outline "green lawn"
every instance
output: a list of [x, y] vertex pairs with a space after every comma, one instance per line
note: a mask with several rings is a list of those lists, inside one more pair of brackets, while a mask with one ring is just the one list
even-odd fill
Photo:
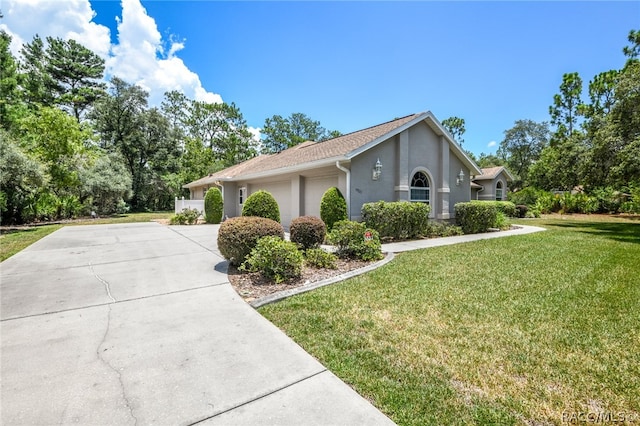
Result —
[[331, 370], [399, 424], [559, 424], [579, 413], [600, 412], [611, 415], [640, 416], [640, 221], [593, 216], [554, 218], [522, 222], [549, 228], [544, 232], [417, 251], [398, 255], [393, 262], [371, 273], [261, 308], [261, 312]]
[[[64, 226], [60, 224], [54, 224], [52, 225], [30, 226], [12, 228], [7, 230], [2, 230], [0, 234], [0, 261], [3, 261], [47, 235]], [[97, 219], [87, 219], [74, 221], [64, 224], [68, 226], [77, 225], [107, 224], [141, 222], [146, 222], [157, 219], [169, 219], [173, 214], [173, 212], [148, 212], [143, 213], [135, 213], [125, 214]]]

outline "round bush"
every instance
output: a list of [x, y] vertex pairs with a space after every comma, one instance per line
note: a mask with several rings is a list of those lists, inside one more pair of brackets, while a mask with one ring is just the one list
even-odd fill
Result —
[[324, 242], [326, 231], [325, 223], [320, 218], [313, 216], [302, 216], [292, 220], [290, 226], [290, 240], [295, 243], [299, 244], [304, 250], [317, 247]]
[[254, 216], [266, 218], [279, 222], [280, 222], [280, 214], [278, 205], [273, 195], [268, 192], [263, 190], [259, 190], [248, 197], [243, 205], [242, 216]]
[[339, 221], [334, 224], [334, 228], [329, 234], [328, 238], [331, 243], [335, 245], [337, 249], [336, 254], [342, 258], [357, 258], [365, 261], [378, 260], [382, 258], [381, 248], [381, 244], [378, 232], [372, 229], [366, 227], [365, 223], [360, 223], [353, 221]]
[[298, 249], [296, 244], [292, 242], [283, 240], [276, 236], [267, 236], [259, 239], [255, 247], [240, 268], [242, 270], [248, 270], [252, 272], [259, 272], [264, 276], [273, 280], [278, 283], [297, 277], [301, 275], [304, 259], [302, 254]]
[[216, 187], [209, 189], [205, 195], [204, 202], [204, 209], [205, 219], [206, 223], [215, 224], [219, 224], [221, 221], [223, 213], [223, 200], [221, 191]]
[[330, 231], [333, 227], [334, 223], [347, 219], [347, 207], [345, 199], [337, 187], [330, 187], [322, 196], [320, 208], [320, 216]]
[[233, 265], [237, 266], [244, 262], [246, 257], [256, 245], [259, 239], [266, 236], [276, 236], [284, 240], [284, 230], [281, 224], [270, 219], [258, 217], [246, 216], [231, 218], [221, 224], [218, 234], [218, 247], [222, 255]]

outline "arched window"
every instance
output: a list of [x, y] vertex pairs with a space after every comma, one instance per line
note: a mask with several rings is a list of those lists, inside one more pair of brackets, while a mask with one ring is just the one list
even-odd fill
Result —
[[497, 201], [502, 201], [503, 199], [503, 189], [502, 182], [500, 181], [498, 181], [496, 185], [496, 190], [495, 197]]
[[426, 173], [422, 171], [417, 171], [413, 176], [411, 181], [410, 190], [410, 200], [417, 202], [423, 202], [429, 204], [430, 200], [430, 184], [429, 179]]

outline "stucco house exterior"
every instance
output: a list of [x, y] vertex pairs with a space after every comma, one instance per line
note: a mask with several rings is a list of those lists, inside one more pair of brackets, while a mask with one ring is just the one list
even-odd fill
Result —
[[513, 177], [505, 167], [495, 167], [491, 168], [481, 168], [482, 174], [472, 177], [471, 190], [471, 199], [477, 200], [494, 201], [506, 201], [507, 199], [508, 183], [513, 181]]
[[322, 142], [309, 141], [275, 154], [262, 155], [184, 185], [190, 190], [191, 199], [202, 199], [209, 187], [218, 186], [223, 191], [225, 217], [241, 216], [243, 202], [249, 195], [259, 190], [265, 190], [273, 194], [279, 205], [282, 225], [287, 226], [293, 218], [305, 215], [319, 216], [321, 197], [327, 189], [334, 186], [339, 188], [347, 202], [348, 216], [353, 220], [359, 220], [362, 204], [382, 200], [423, 202], [431, 204], [431, 218], [444, 220], [454, 218], [454, 204], [471, 200], [471, 176], [482, 175], [482, 171], [465, 153], [431, 112], [424, 112], [396, 119]]

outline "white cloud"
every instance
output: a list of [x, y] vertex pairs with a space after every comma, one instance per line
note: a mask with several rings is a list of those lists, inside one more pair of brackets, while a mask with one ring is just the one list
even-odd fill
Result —
[[492, 141], [489, 142], [487, 146], [490, 148], [492, 148], [496, 146], [497, 144], [497, 142], [492, 140]]
[[67, 39], [75, 39], [105, 59], [109, 55], [110, 41], [110, 32], [107, 27], [91, 22], [95, 14], [88, 0], [67, 0], [63, 1], [45, 0], [5, 0], [3, 9], [4, 23], [0, 24], [0, 28], [3, 29], [13, 37], [11, 48], [12, 52], [17, 55], [23, 43], [31, 41], [37, 33], [44, 39], [49, 36]]
[[[154, 19], [149, 16], [139, 0], [122, 0], [122, 16], [117, 18], [118, 43], [110, 45], [110, 30], [105, 26], [91, 22], [95, 14], [88, 0], [5, 0], [3, 10], [5, 22], [0, 27], [13, 36], [12, 52], [17, 55], [23, 42], [30, 42], [37, 32], [43, 39], [47, 36], [58, 37], [65, 39], [75, 39], [105, 59], [107, 77], [117, 76], [130, 83], [137, 84], [150, 92], [150, 105], [159, 105], [166, 91], [175, 90], [182, 91], [188, 98], [215, 103], [222, 102], [221, 96], [206, 90], [202, 85], [199, 76], [188, 68], [183, 61], [176, 55], [185, 45], [183, 40], [176, 41], [171, 35], [168, 40], [163, 40]], [[163, 46], [167, 43], [168, 49]]]
[[256, 142], [260, 142], [261, 140], [261, 128], [257, 128], [249, 126], [248, 127], [248, 131], [252, 134], [253, 138]]

